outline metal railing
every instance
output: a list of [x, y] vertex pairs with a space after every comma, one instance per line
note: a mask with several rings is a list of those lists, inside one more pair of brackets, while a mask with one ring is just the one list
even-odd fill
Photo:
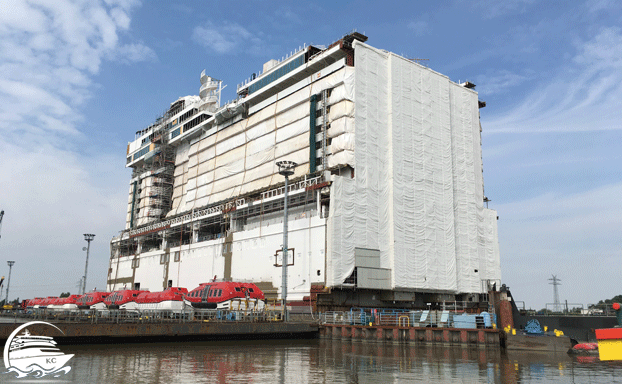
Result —
[[[433, 310], [387, 310], [365, 309], [354, 309], [350, 311], [330, 311], [320, 314], [320, 323], [325, 324], [357, 325], [372, 326], [415, 327], [439, 327], [458, 328], [462, 327], [473, 328], [492, 328], [496, 321], [496, 316], [492, 313], [468, 314], [461, 311]], [[454, 320], [456, 316], [460, 316], [461, 321], [457, 323]], [[464, 318], [470, 321], [465, 323]]]
[[58, 323], [161, 323], [185, 323], [210, 321], [215, 322], [265, 322], [282, 321], [282, 310], [264, 310], [258, 311], [250, 309], [246, 310], [194, 309], [190, 308], [179, 311], [165, 310], [73, 310], [62, 311], [42, 309], [7, 311], [0, 313], [1, 322], [8, 322], [19, 323], [37, 320]]

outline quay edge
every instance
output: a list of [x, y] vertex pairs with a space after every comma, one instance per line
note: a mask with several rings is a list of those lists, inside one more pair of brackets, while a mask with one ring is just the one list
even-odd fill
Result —
[[333, 324], [323, 324], [319, 331], [321, 338], [333, 339], [350, 340], [375, 341], [380, 342], [397, 342], [423, 344], [468, 345], [472, 346], [498, 348], [501, 347], [501, 342], [502, 338], [501, 333], [498, 329], [469, 329], [447, 328], [417, 327], [402, 327], [375, 325], [376, 326]]
[[[320, 325], [311, 323], [255, 322], [205, 322], [159, 323], [126, 323], [102, 324], [50, 322], [61, 330], [62, 334], [48, 326], [40, 324], [34, 324], [28, 327], [33, 334], [52, 337], [60, 344], [78, 344], [117, 343], [121, 341], [144, 342], [159, 342], [237, 339], [292, 339], [317, 338]], [[4, 344], [18, 324], [10, 323], [2, 323], [0, 327], [0, 339]]]

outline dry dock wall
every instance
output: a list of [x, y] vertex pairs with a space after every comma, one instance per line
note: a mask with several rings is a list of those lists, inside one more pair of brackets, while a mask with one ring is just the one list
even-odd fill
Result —
[[324, 324], [320, 329], [320, 337], [332, 339], [389, 342], [423, 344], [468, 345], [482, 347], [491, 347], [496, 348], [500, 347], [500, 332], [496, 329], [469, 329], [418, 327], [367, 326], [359, 325]]

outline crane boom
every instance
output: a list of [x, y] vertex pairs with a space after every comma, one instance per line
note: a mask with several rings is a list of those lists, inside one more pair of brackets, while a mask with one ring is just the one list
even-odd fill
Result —
[[0, 239], [1, 237], [1, 232], [2, 224], [2, 220], [4, 215], [4, 211], [2, 211], [4, 210], [0, 211]]

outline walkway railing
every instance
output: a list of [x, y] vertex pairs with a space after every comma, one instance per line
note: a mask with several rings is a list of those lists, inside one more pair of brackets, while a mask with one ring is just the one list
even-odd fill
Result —
[[282, 321], [282, 311], [274, 310], [266, 310], [258, 311], [241, 309], [239, 310], [193, 309], [189, 308], [181, 311], [163, 310], [72, 310], [62, 311], [42, 309], [19, 311], [4, 312], [0, 314], [0, 323], [21, 323], [38, 320], [57, 323], [61, 322], [102, 323], [169, 323], [174, 322], [179, 323], [202, 322], [208, 321], [213, 322], [265, 322]]
[[325, 324], [357, 325], [372, 326], [415, 327], [437, 327], [460, 328], [491, 328], [495, 326], [496, 322], [496, 315], [492, 313], [483, 312], [479, 314], [470, 314], [460, 311], [434, 310], [390, 310], [368, 309], [354, 309], [350, 311], [331, 311], [320, 314], [320, 323]]

